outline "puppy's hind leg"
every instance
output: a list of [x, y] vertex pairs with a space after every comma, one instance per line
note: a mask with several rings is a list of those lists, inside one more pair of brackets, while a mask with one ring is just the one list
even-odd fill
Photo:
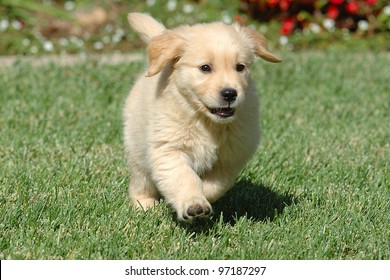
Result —
[[129, 187], [129, 193], [132, 205], [137, 208], [142, 209], [145, 211], [159, 203], [160, 195], [158, 191], [155, 187], [153, 183], [150, 179], [149, 176], [137, 168], [133, 168], [131, 175]]

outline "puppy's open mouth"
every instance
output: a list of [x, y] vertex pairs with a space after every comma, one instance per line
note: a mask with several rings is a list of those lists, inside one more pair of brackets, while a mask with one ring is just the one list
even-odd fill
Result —
[[230, 107], [226, 108], [208, 108], [211, 113], [218, 116], [222, 118], [227, 118], [233, 116], [235, 112], [235, 108], [231, 108]]

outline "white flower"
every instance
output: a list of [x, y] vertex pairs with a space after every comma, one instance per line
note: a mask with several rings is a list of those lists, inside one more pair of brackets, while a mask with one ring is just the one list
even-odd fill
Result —
[[12, 27], [16, 30], [21, 30], [23, 26], [21, 22], [16, 20], [12, 22]]
[[36, 39], [40, 42], [42, 43], [45, 39], [41, 33], [39, 32], [33, 31], [33, 34]]
[[67, 38], [61, 37], [59, 40], [59, 44], [64, 47], [68, 46], [69, 44], [69, 40]]
[[121, 34], [115, 33], [112, 37], [111, 41], [114, 43], [119, 43], [122, 39], [123, 36]]
[[383, 12], [385, 15], [390, 16], [390, 5], [388, 5], [384, 7]]
[[66, 1], [64, 4], [64, 9], [67, 11], [71, 11], [75, 9], [75, 3], [72, 1]]
[[111, 39], [112, 42], [115, 43], [119, 43], [122, 39], [125, 34], [124, 30], [120, 28], [118, 28], [113, 35]]
[[54, 44], [50, 41], [45, 41], [43, 44], [43, 49], [47, 52], [52, 52], [54, 48]]
[[99, 50], [103, 49], [104, 48], [104, 44], [102, 42], [98, 41], [93, 44], [94, 49]]
[[326, 18], [325, 20], [324, 18], [323, 25], [328, 31], [332, 31], [332, 33], [335, 29], [335, 21], [332, 19]]
[[102, 39], [103, 43], [105, 44], [109, 44], [111, 40], [112, 39], [108, 36], [104, 36]]
[[81, 48], [83, 45], [84, 47], [84, 41], [82, 39], [78, 38], [75, 36], [71, 36], [70, 39], [70, 41], [78, 47]]
[[367, 31], [369, 27], [369, 23], [365, 20], [360, 20], [358, 23], [358, 28], [363, 31]]
[[316, 34], [320, 33], [321, 29], [320, 25], [319, 25], [315, 23], [310, 23], [309, 27], [311, 31], [312, 32]]
[[9, 23], [8, 19], [4, 19], [0, 20], [0, 31], [6, 31], [8, 29], [9, 25]]
[[124, 36], [125, 34], [124, 30], [122, 28], [118, 28], [115, 33], [119, 36]]
[[227, 24], [231, 24], [232, 22], [232, 17], [228, 14], [230, 13], [224, 12], [222, 14], [222, 22], [226, 23]]
[[288, 44], [289, 42], [289, 40], [287, 36], [281, 36], [279, 39], [279, 44], [284, 46]]
[[78, 39], [76, 42], [76, 45], [81, 48], [82, 47], [84, 46], [84, 41], [82, 39]]
[[169, 0], [167, 3], [167, 10], [170, 11], [175, 11], [177, 7], [177, 1], [175, 0]]
[[32, 54], [36, 54], [38, 52], [38, 48], [35, 46], [31, 46], [30, 51]]
[[189, 4], [185, 4], [183, 7], [183, 12], [187, 14], [192, 13], [195, 9], [193, 5]]
[[24, 38], [22, 41], [22, 43], [24, 46], [28, 46], [32, 43], [31, 42], [28, 38]]
[[107, 24], [104, 28], [105, 31], [109, 33], [111, 33], [112, 32], [114, 28], [112, 24], [108, 23], [110, 24]]
[[146, 2], [147, 6], [151, 6], [155, 5], [156, 1], [157, 0], [147, 0]]

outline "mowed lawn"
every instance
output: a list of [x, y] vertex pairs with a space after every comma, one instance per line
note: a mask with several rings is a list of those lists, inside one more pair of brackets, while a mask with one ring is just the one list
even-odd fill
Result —
[[179, 224], [165, 202], [147, 213], [138, 212], [129, 207], [127, 195], [128, 175], [122, 147], [122, 106], [129, 89], [145, 66], [143, 62], [106, 65], [90, 62], [74, 66], [49, 65], [36, 67], [21, 63], [0, 70], [0, 259], [390, 259], [390, 53], [344, 53], [319, 52], [279, 53], [285, 60], [280, 65], [257, 60], [252, 70], [261, 98], [262, 139], [257, 153], [241, 174], [232, 190], [214, 205], [215, 213], [211, 219], [193, 225]]

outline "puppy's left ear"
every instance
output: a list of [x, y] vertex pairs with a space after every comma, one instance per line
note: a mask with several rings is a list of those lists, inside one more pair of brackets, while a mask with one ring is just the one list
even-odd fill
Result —
[[149, 67], [147, 76], [150, 77], [155, 75], [161, 71], [167, 64], [176, 60], [180, 57], [183, 45], [183, 40], [179, 34], [173, 31], [167, 30], [162, 34], [153, 38], [147, 49], [148, 54], [149, 58]]
[[267, 61], [275, 63], [282, 62], [282, 59], [274, 55], [270, 52], [268, 51], [266, 38], [260, 33], [250, 28], [246, 27], [245, 29], [244, 27], [244, 31], [254, 45], [255, 54]]

